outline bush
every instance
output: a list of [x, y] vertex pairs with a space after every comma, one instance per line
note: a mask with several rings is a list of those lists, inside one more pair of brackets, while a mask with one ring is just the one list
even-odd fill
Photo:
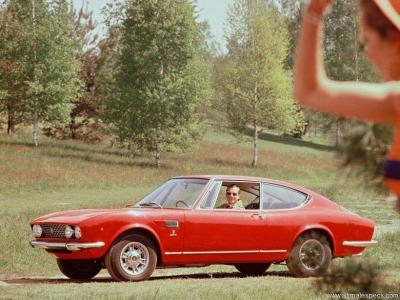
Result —
[[332, 266], [322, 277], [315, 281], [315, 285], [318, 290], [327, 293], [381, 293], [393, 291], [393, 287], [386, 282], [380, 267], [377, 263], [371, 260], [362, 260], [352, 258], [346, 259], [341, 263], [333, 264]]

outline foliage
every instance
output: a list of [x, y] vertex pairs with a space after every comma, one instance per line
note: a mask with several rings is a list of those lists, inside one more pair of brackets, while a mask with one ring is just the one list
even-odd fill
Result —
[[369, 186], [374, 186], [378, 189], [384, 189], [384, 185], [382, 173], [383, 163], [388, 150], [388, 144], [390, 143], [392, 136], [392, 129], [385, 125], [371, 124], [363, 122], [353, 122], [350, 130], [342, 137], [341, 149], [344, 166], [352, 165], [352, 172], [359, 176], [363, 177]]
[[18, 11], [18, 7], [16, 3], [7, 3], [0, 10], [0, 40], [5, 41], [0, 44], [0, 113], [5, 113], [7, 116], [7, 133], [10, 134], [14, 131], [14, 127], [24, 119], [21, 90], [24, 85], [25, 78], [28, 66], [24, 62], [25, 56], [28, 50], [24, 45], [23, 40], [27, 33], [19, 19]]
[[280, 13], [285, 19], [288, 29], [289, 43], [288, 50], [288, 54], [286, 58], [285, 65], [286, 69], [292, 70], [294, 66], [294, 60], [296, 45], [298, 34], [300, 28], [301, 16], [301, 0], [280, 0], [276, 2], [278, 2], [280, 7]]
[[106, 88], [110, 70], [110, 60], [113, 60], [113, 48], [115, 44], [116, 34], [111, 29], [107, 37], [100, 38], [94, 32], [97, 25], [93, 20], [92, 13], [87, 10], [84, 5], [78, 10], [72, 8], [71, 13], [74, 24], [74, 28], [73, 33], [75, 37], [76, 45], [76, 58], [81, 62], [80, 66], [79, 75], [83, 85], [83, 89], [81, 95], [72, 102], [73, 106], [69, 118], [69, 123], [65, 126], [51, 127], [45, 128], [45, 135], [63, 139], [69, 138], [76, 139], [80, 139], [93, 142], [99, 142], [107, 131], [106, 125], [101, 121], [101, 115], [104, 110], [104, 99], [106, 96]]
[[[314, 129], [314, 133], [321, 129], [323, 134], [334, 133], [335, 139], [335, 144], [340, 146], [345, 167], [350, 167], [357, 176], [363, 176], [367, 185], [371, 183], [380, 190], [384, 187], [381, 169], [384, 156], [387, 151], [387, 146], [390, 142], [391, 130], [388, 126], [373, 125], [362, 122], [356, 122], [309, 110], [304, 110], [307, 123], [307, 131]], [[361, 38], [357, 5], [356, 1], [349, 0], [335, 1], [331, 12], [326, 19], [324, 43], [325, 61], [327, 73], [332, 79], [346, 81], [364, 81], [375, 82], [379, 81], [378, 77], [373, 68], [366, 58], [363, 52], [363, 42]], [[290, 31], [290, 51], [287, 61], [287, 67], [292, 69], [295, 44], [300, 23], [301, 11], [299, 1], [280, 0], [283, 14], [286, 18]]]
[[395, 289], [386, 282], [382, 271], [377, 263], [370, 260], [347, 259], [341, 264], [335, 264], [319, 279], [315, 283], [316, 288], [321, 291], [327, 293], [381, 293], [393, 291]]
[[[18, 68], [14, 68], [18, 86], [11, 98], [20, 103], [19, 111], [24, 113], [24, 120], [33, 122], [36, 135], [39, 121], [58, 124], [66, 121], [71, 109], [71, 103], [80, 93], [80, 81], [77, 76], [79, 64], [75, 57], [75, 45], [72, 32], [74, 28], [69, 13], [69, 2], [60, 0], [47, 1], [41, 0], [30, 1], [24, 0], [9, 0], [5, 7], [11, 11], [10, 18], [15, 22], [15, 26], [21, 30], [16, 43], [11, 43], [9, 51], [13, 51], [19, 54], [18, 56], [11, 55], [18, 61]], [[13, 84], [8, 86], [7, 91], [13, 91]]]
[[288, 40], [288, 32], [283, 20], [275, 6], [270, 2], [235, 0], [228, 13], [228, 29], [227, 34], [228, 54], [219, 69], [220, 73], [218, 86], [222, 89], [220, 93], [220, 106], [226, 113], [229, 126], [239, 132], [244, 132], [250, 124], [254, 133], [254, 151], [253, 166], [257, 165], [257, 140], [261, 127], [272, 129], [278, 129], [283, 133], [292, 131], [303, 119], [302, 114], [292, 99], [291, 74], [284, 69], [284, 62], [287, 56]]
[[[357, 8], [357, 4], [353, 1], [348, 0], [344, 1], [336, 1], [333, 8], [332, 12], [328, 18], [326, 28], [325, 50], [326, 54], [327, 70], [328, 74], [334, 79], [339, 80], [347, 80], [377, 82], [379, 79], [372, 66], [367, 60], [363, 52], [363, 45], [360, 39], [360, 29]], [[355, 175], [364, 177], [367, 184], [372, 185], [381, 190], [385, 188], [383, 183], [382, 168], [384, 157], [388, 150], [388, 146], [391, 140], [392, 130], [390, 127], [382, 125], [375, 125], [364, 122], [354, 121], [350, 122], [342, 119], [338, 122], [349, 124], [342, 131], [340, 144], [340, 148], [345, 166], [351, 166]], [[335, 117], [330, 117], [335, 120]]]
[[113, 128], [121, 141], [125, 141], [138, 147], [156, 150], [156, 165], [159, 166], [161, 147], [169, 141], [176, 141], [180, 139], [170, 139], [169, 134], [179, 134], [184, 132], [189, 124], [196, 123], [199, 105], [207, 100], [209, 92], [208, 83], [208, 70], [203, 57], [204, 38], [201, 24], [197, 23], [195, 15], [194, 6], [187, 0], [174, 1], [170, 0], [156, 1], [131, 0], [122, 5], [117, 5], [119, 14], [114, 14], [112, 10], [108, 13], [111, 19], [116, 15], [121, 19], [115, 21], [114, 26], [119, 29], [121, 36], [114, 76], [115, 87], [107, 104], [106, 118]]

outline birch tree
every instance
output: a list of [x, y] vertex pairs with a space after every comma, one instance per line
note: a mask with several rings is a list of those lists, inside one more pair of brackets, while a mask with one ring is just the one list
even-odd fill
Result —
[[256, 168], [258, 160], [258, 136], [262, 128], [278, 129], [282, 132], [289, 132], [302, 119], [302, 115], [292, 98], [291, 73], [283, 69], [288, 49], [288, 33], [282, 18], [272, 2], [256, 0], [235, 0], [228, 13], [228, 29], [227, 33], [228, 51], [227, 62], [222, 87], [225, 91], [224, 104], [230, 126], [237, 131], [245, 133], [247, 126], [251, 126], [253, 138], [253, 157], [252, 166]]
[[201, 26], [196, 20], [195, 9], [192, 3], [186, 0], [131, 0], [118, 5], [118, 12], [113, 15], [121, 19], [113, 24], [120, 28], [121, 44], [116, 66], [114, 97], [110, 97], [107, 106], [107, 118], [109, 122], [115, 129], [120, 140], [155, 151], [156, 168], [161, 166], [161, 153], [163, 145], [174, 140], [172, 136], [187, 132], [190, 128], [189, 124], [193, 123], [200, 103], [206, 98], [207, 69], [201, 56], [201, 47], [203, 42]]
[[[40, 0], [8, 0], [4, 5], [11, 10], [10, 17], [18, 25], [19, 31], [18, 39], [13, 50], [18, 54], [18, 62], [11, 62], [13, 66], [18, 66], [15, 70], [18, 88], [14, 90], [11, 84], [6, 91], [8, 95], [18, 100], [20, 104], [19, 111], [24, 113], [24, 120], [32, 122], [33, 128], [33, 139], [35, 146], [39, 146], [39, 126], [40, 122], [57, 123], [62, 123], [67, 120], [72, 106], [71, 102], [78, 96], [81, 88], [78, 76], [79, 62], [75, 57], [76, 43], [73, 32], [73, 24], [69, 9], [69, 2], [65, 0], [54, 0], [50, 1]], [[7, 30], [3, 26], [1, 30]]]

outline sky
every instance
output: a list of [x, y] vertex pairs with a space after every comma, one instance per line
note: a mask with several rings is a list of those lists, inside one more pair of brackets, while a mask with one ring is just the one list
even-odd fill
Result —
[[[225, 52], [226, 50], [225, 45], [225, 41], [223, 36], [224, 32], [223, 29], [225, 21], [226, 16], [226, 12], [232, 0], [197, 0], [197, 4], [199, 16], [199, 21], [208, 21], [210, 28], [211, 33], [215, 40], [215, 41], [219, 43], [222, 51]], [[103, 20], [103, 17], [101, 13], [101, 9], [109, 2], [112, 2], [112, 0], [87, 0], [88, 4], [89, 11], [93, 11], [93, 18], [98, 22], [98, 27], [97, 32], [101, 34], [105, 32], [105, 27], [101, 24]], [[72, 0], [75, 7], [80, 8], [85, 0]]]

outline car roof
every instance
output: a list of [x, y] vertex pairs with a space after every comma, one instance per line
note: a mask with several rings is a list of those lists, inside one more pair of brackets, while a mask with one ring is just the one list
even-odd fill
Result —
[[274, 184], [281, 185], [301, 191], [305, 193], [312, 194], [316, 193], [314, 192], [301, 186], [283, 181], [279, 180], [272, 179], [260, 177], [245, 176], [233, 175], [187, 175], [185, 176], [176, 176], [172, 178], [175, 179], [183, 179], [185, 178], [190, 179], [188, 178], [195, 179], [206, 179], [208, 180], [213, 179], [217, 179], [227, 181], [252, 181], [266, 183], [270, 183]]

